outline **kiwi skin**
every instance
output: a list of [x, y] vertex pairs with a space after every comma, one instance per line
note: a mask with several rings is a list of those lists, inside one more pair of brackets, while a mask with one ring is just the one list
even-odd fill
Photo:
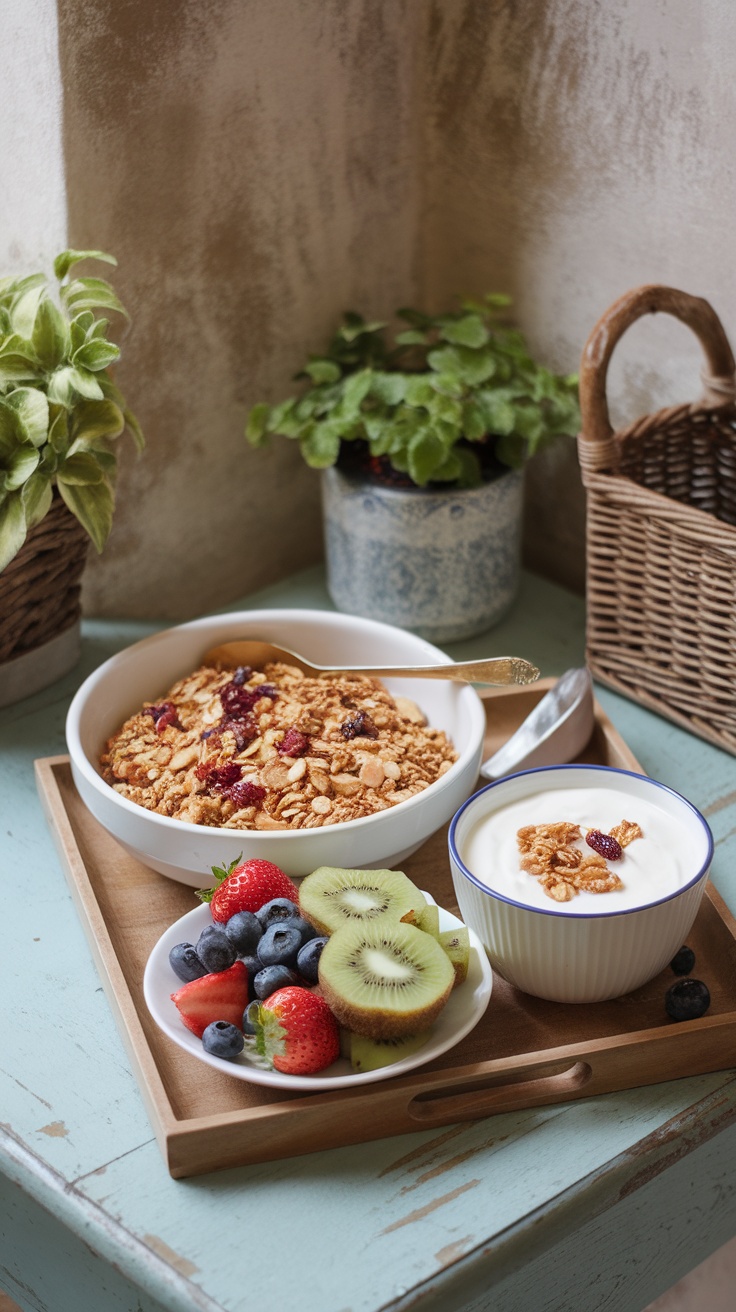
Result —
[[422, 908], [410, 910], [401, 917], [402, 922], [409, 923], [438, 940], [440, 935], [439, 924], [439, 909], [435, 903], [427, 903]]
[[349, 1035], [349, 1049], [348, 1054], [352, 1069], [356, 1073], [369, 1072], [397, 1062], [417, 1051], [427, 1043], [431, 1036], [431, 1031], [427, 1030], [417, 1034], [400, 1039], [376, 1041], [365, 1036], [353, 1033]]
[[[448, 956], [436, 939], [411, 925], [397, 921], [392, 923], [385, 918], [368, 926], [348, 925], [334, 932], [325, 945], [319, 961], [319, 987], [328, 1005], [340, 1024], [352, 1032], [378, 1041], [405, 1038], [429, 1029], [442, 1010], [454, 986], [455, 972]], [[426, 962], [434, 977], [434, 990], [428, 993], [419, 986], [417, 1002], [411, 1009], [392, 1007], [390, 996], [375, 1004], [367, 1003], [360, 998], [360, 983], [355, 979], [349, 996], [334, 977], [343, 961], [365, 941], [376, 946], [394, 937], [402, 949]]]
[[439, 942], [447, 954], [453, 966], [455, 973], [455, 987], [461, 985], [467, 978], [469, 966], [470, 946], [468, 929], [464, 925], [452, 930], [444, 931], [439, 934]]

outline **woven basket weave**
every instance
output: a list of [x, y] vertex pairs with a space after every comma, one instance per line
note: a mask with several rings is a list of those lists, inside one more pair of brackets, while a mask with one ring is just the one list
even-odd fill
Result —
[[21, 550], [0, 574], [0, 663], [10, 661], [40, 646], [61, 634], [79, 619], [81, 579], [90, 538], [56, 493], [48, 514], [29, 534]]
[[[580, 383], [582, 429], [577, 445], [587, 498], [587, 660], [594, 677], [736, 755], [736, 389], [734, 357], [719, 319], [706, 301], [662, 286], [645, 286], [626, 294], [607, 311], [590, 335], [582, 357]], [[705, 353], [704, 396], [696, 402], [658, 411], [615, 433], [610, 423], [606, 398], [606, 374], [613, 349], [625, 330], [642, 315], [659, 311], [670, 313], [697, 334]]]

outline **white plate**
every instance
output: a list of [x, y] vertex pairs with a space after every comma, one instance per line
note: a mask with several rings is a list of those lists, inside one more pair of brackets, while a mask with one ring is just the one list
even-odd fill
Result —
[[[184, 1026], [170, 994], [183, 985], [170, 966], [168, 958], [171, 948], [181, 942], [196, 943], [201, 932], [211, 920], [208, 905], [201, 905], [183, 916], [166, 930], [152, 950], [145, 969], [143, 985], [146, 1004], [159, 1027], [175, 1042], [199, 1060], [234, 1077], [274, 1088], [315, 1091], [355, 1086], [395, 1077], [431, 1061], [454, 1046], [472, 1030], [484, 1014], [491, 996], [492, 972], [485, 952], [476, 934], [470, 929], [470, 958], [468, 976], [464, 983], [453, 990], [447, 1003], [434, 1026], [431, 1038], [421, 1049], [388, 1066], [367, 1073], [352, 1073], [347, 1058], [342, 1058], [314, 1076], [297, 1076], [263, 1069], [253, 1064], [244, 1053], [234, 1060], [226, 1060], [207, 1053], [198, 1038]], [[458, 928], [463, 922], [440, 907], [440, 931]]]

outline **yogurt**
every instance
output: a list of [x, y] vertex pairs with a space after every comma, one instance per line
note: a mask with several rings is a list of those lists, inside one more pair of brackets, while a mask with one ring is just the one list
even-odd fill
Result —
[[[703, 860], [703, 839], [675, 815], [640, 796], [634, 796], [610, 786], [595, 787], [567, 787], [543, 790], [478, 817], [463, 836], [461, 857], [468, 870], [491, 891], [526, 906], [569, 914], [611, 913], [640, 907], [674, 894], [697, 875]], [[606, 834], [624, 819], [639, 824], [643, 834], [625, 847], [621, 860], [607, 862], [608, 868], [620, 878], [622, 887], [602, 894], [579, 890], [568, 902], [558, 902], [549, 897], [536, 877], [522, 869], [517, 839], [518, 830], [526, 826], [568, 821], [580, 825], [581, 837], [573, 842], [587, 856], [593, 851], [584, 840], [588, 829], [597, 829]]]

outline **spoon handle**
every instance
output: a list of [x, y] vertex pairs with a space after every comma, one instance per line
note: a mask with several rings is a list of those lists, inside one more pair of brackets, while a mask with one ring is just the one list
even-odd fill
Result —
[[533, 682], [539, 678], [540, 671], [524, 659], [512, 657], [500, 657], [439, 665], [386, 667], [370, 666], [353, 669], [352, 672], [383, 677], [407, 677], [434, 678], [464, 682], [474, 682], [482, 684], [503, 685], [515, 684], [522, 685]]

